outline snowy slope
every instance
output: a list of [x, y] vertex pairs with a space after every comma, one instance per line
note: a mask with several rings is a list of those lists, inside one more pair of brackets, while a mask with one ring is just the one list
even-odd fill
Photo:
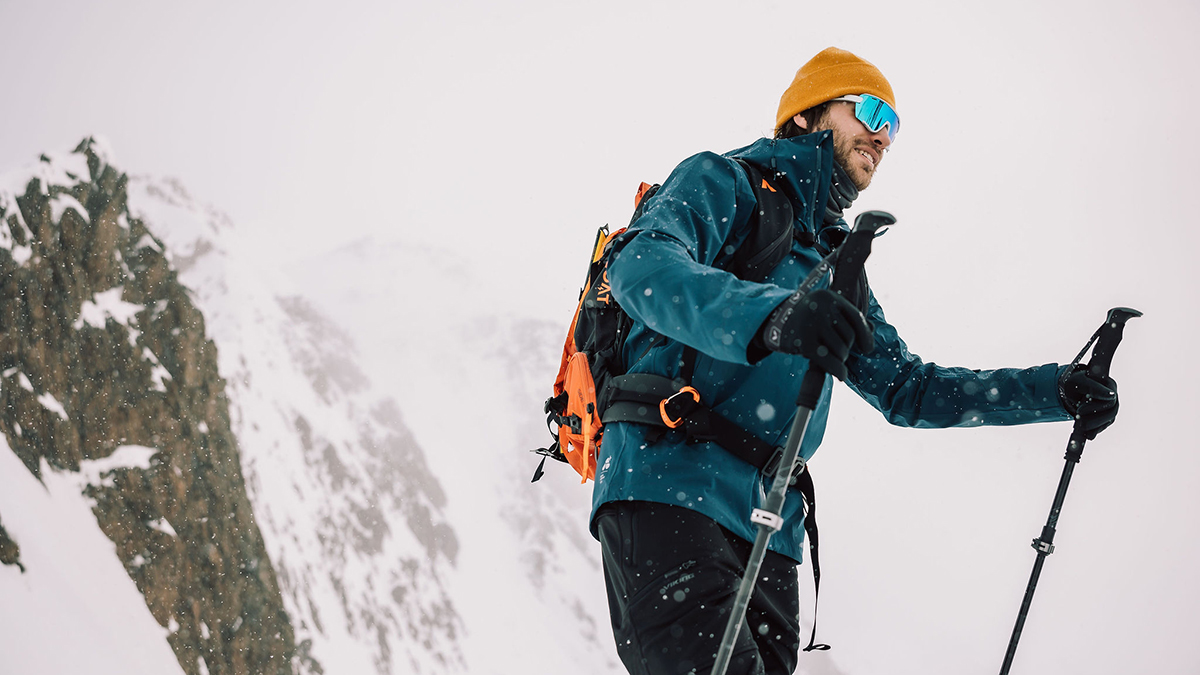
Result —
[[525, 291], [469, 268], [451, 252], [394, 241], [365, 240], [290, 269], [299, 287], [360, 342], [363, 358], [397, 398], [436, 475], [443, 481], [449, 495], [447, 515], [463, 539], [454, 598], [467, 624], [468, 661], [472, 673], [621, 673], [610, 631], [597, 542], [585, 531], [591, 492], [566, 465], [549, 462], [545, 477], [533, 486], [529, 482], [539, 458], [528, 451], [547, 444], [549, 437], [541, 410], [557, 369], [565, 326], [523, 318], [509, 309], [509, 298]]
[[260, 263], [260, 254], [242, 243], [227, 217], [194, 201], [177, 181], [133, 178], [129, 187], [130, 211], [160, 237], [166, 253], [205, 316], [208, 332], [219, 348], [219, 370], [228, 383], [233, 429], [238, 438], [249, 491], [295, 629], [299, 671], [330, 673], [438, 673], [460, 671], [462, 620], [445, 584], [457, 557], [458, 538], [442, 513], [447, 499], [393, 402], [379, 394], [359, 366], [349, 339]]
[[[0, 510], [5, 528], [18, 543], [25, 572], [12, 565], [0, 565], [0, 675], [23, 675], [37, 673], [87, 673], [91, 675], [164, 675], [183, 672], [167, 642], [168, 630], [157, 624], [138, 589], [121, 564], [111, 541], [98, 529], [90, 500], [81, 495], [87, 474], [59, 473], [42, 461], [41, 483], [26, 469], [0, 433]], [[102, 472], [98, 466], [89, 480], [100, 481]]]

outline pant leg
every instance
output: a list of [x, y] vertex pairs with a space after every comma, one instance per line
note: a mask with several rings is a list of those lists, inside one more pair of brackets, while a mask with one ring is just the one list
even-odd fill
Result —
[[[596, 517], [601, 542], [611, 618], [620, 658], [632, 675], [666, 675], [707, 674], [712, 668], [751, 546], [705, 516], [685, 508], [648, 502], [615, 502], [602, 507]], [[728, 675], [785, 675], [795, 669], [799, 639], [795, 563], [783, 556], [770, 553], [762, 573], [769, 580], [756, 589], [735, 646]]]
[[[768, 675], [790, 675], [797, 668], [800, 645], [800, 631], [798, 574], [796, 562], [780, 554], [768, 550], [747, 609], [747, 619], [743, 627], [751, 632]], [[748, 559], [751, 546], [747, 542], [742, 560]], [[728, 537], [737, 538], [729, 532]]]

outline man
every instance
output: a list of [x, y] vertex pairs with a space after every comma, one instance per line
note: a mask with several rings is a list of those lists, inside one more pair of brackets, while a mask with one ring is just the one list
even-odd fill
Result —
[[[803, 66], [781, 98], [775, 136], [724, 155], [702, 153], [683, 161], [646, 205], [644, 213], [617, 242], [609, 273], [613, 296], [634, 320], [622, 353], [628, 371], [684, 380], [707, 408], [770, 448], [785, 443], [802, 375], [813, 364], [844, 382], [895, 425], [925, 428], [1028, 423], [1082, 418], [1095, 434], [1112, 422], [1118, 409], [1114, 382], [1096, 382], [1077, 369], [1056, 364], [981, 372], [926, 363], [910, 352], [863, 283], [856, 299], [828, 292], [828, 276], [802, 297], [796, 287], [848, 230], [841, 213], [871, 182], [900, 128], [892, 87], [875, 66], [846, 51], [830, 47]], [[764, 501], [773, 467], [756, 467], [720, 444], [682, 431], [607, 419], [597, 462], [591, 529], [601, 544], [614, 633], [622, 662], [633, 675], [708, 673], [712, 666], [755, 533], [748, 515]], [[784, 527], [773, 537], [729, 667], [729, 674], [792, 673], [797, 664], [799, 640], [797, 572], [804, 536], [802, 499], [794, 488], [783, 507]], [[746, 170], [737, 159], [758, 168], [772, 190], [782, 190], [792, 205], [796, 235], [789, 253], [759, 281], [745, 281], [724, 268], [749, 235], [757, 201]], [[810, 459], [823, 437], [833, 381], [829, 377], [800, 449]]]

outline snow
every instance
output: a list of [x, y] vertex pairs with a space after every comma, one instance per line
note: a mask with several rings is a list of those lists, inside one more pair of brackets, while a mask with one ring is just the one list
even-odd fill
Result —
[[167, 520], [164, 518], [160, 518], [156, 520], [149, 522], [148, 525], [151, 529], [167, 534], [173, 537], [178, 537], [177, 533]]
[[24, 186], [16, 187], [21, 179], [28, 180], [28, 172], [9, 172], [0, 175], [0, 249], [9, 250], [11, 255], [18, 266], [24, 265], [32, 256], [32, 248], [27, 245], [16, 245], [10, 228], [14, 225], [21, 230], [27, 243], [33, 238], [21, 213], [16, 200], [16, 194], [24, 192]]
[[69, 419], [68, 415], [63, 407], [51, 393], [43, 393], [37, 397], [38, 402], [44, 407], [52, 412], [56, 413], [61, 419], [65, 421]]
[[[14, 242], [12, 237], [10, 228], [0, 222], [0, 249], [9, 250], [11, 252]], [[4, 220], [8, 213], [7, 204], [5, 203], [6, 193], [0, 192], [0, 221]]]
[[169, 372], [160, 362], [153, 352], [148, 348], [143, 348], [143, 359], [148, 361], [152, 364], [151, 377], [155, 390], [161, 392], [166, 392], [165, 381], [173, 379]]
[[90, 178], [86, 157], [82, 154], [65, 151], [44, 153], [42, 160], [32, 166], [8, 172], [0, 177], [0, 191], [14, 194], [24, 194], [31, 179], [37, 181], [37, 189], [44, 195], [49, 195], [49, 186], [54, 185], [68, 187]]
[[[0, 173], [0, 249], [7, 249], [18, 266], [24, 266], [32, 257], [32, 248], [27, 245], [16, 245], [8, 224], [11, 217], [11, 225], [22, 230], [26, 241], [32, 240], [33, 236], [21, 213], [16, 200], [17, 195], [23, 195], [31, 181], [37, 181], [36, 189], [48, 196], [50, 185], [69, 187], [90, 179], [86, 156], [82, 153], [66, 152], [52, 152], [45, 154], [42, 160], [33, 165]], [[85, 222], [89, 221], [88, 212], [76, 198], [64, 192], [59, 192], [50, 199], [51, 219], [58, 223], [67, 209], [74, 210]], [[111, 152], [105, 139], [93, 138], [92, 149], [97, 151], [103, 163], [107, 163]], [[127, 228], [128, 222], [118, 220]]]
[[151, 235], [145, 233], [133, 247], [136, 251], [145, 248], [149, 248], [155, 251], [161, 252], [161, 248]]
[[102, 167], [113, 164], [116, 160], [110, 139], [105, 135], [99, 134], [95, 134], [88, 139], [91, 149], [98, 159]]
[[25, 574], [14, 566], [0, 565], [0, 672], [13, 675], [31, 673], [86, 673], [90, 675], [165, 675], [183, 673], [165, 639], [168, 632], [153, 619], [141, 594], [117, 558], [114, 545], [101, 533], [86, 498], [81, 495], [76, 480], [53, 471], [43, 460], [41, 466], [42, 484], [23, 465], [0, 434], [0, 520], [18, 545]]
[[32, 258], [32, 247], [28, 246], [13, 246], [11, 250], [11, 254], [15, 263], [19, 266], [23, 266]]
[[63, 193], [58, 193], [50, 200], [51, 218], [53, 222], [60, 222], [62, 217], [68, 209], [74, 210], [85, 222], [89, 222], [88, 212], [79, 201], [69, 194]]
[[81, 460], [78, 475], [83, 484], [87, 484], [99, 486], [112, 484], [108, 474], [118, 469], [127, 469], [136, 468], [146, 470], [151, 467], [153, 456], [159, 452], [157, 449], [136, 445], [121, 445], [110, 456], [96, 460]]
[[[528, 451], [549, 439], [540, 410], [557, 368], [563, 328], [495, 316], [464, 303], [446, 302], [446, 298], [474, 297], [485, 284], [449, 252], [407, 242], [362, 241], [296, 266], [294, 279], [329, 314], [359, 337], [364, 359], [396, 395], [436, 474], [449, 494], [447, 515], [461, 536], [461, 551], [454, 575], [455, 603], [466, 620], [470, 638], [466, 643], [468, 672], [517, 672], [549, 675], [566, 672], [597, 674], [622, 674], [610, 632], [597, 544], [585, 530], [591, 492], [571, 470], [548, 465], [546, 474], [535, 486], [528, 483], [539, 458]], [[464, 420], [462, 407], [444, 402], [461, 400], [464, 382], [483, 395]], [[532, 635], [555, 635], [553, 640], [536, 640], [537, 660], [528, 658]], [[438, 330], [412, 330], [412, 326], [437, 326]], [[413, 293], [412, 288], [432, 288], [437, 292]]]
[[78, 330], [85, 324], [101, 329], [105, 327], [107, 318], [111, 318], [118, 323], [127, 326], [144, 307], [121, 300], [123, 292], [123, 286], [117, 286], [108, 290], [96, 293], [91, 300], [85, 300], [81, 306], [79, 318], [73, 326]]
[[[129, 207], [165, 246], [166, 254], [204, 317], [208, 336], [218, 344], [219, 371], [228, 383], [232, 428], [238, 438], [246, 484], [299, 641], [312, 641], [308, 653], [326, 673], [378, 673], [377, 664], [386, 662], [394, 672], [445, 672], [461, 659], [456, 638], [464, 630], [456, 613], [457, 600], [446, 596], [447, 554], [429, 534], [415, 535], [410, 508], [422, 514], [416, 526], [446, 528], [443, 516], [418, 481], [421, 473], [408, 470], [385, 481], [378, 474], [397, 470], [388, 454], [397, 435], [376, 418], [382, 399], [369, 382], [357, 380], [354, 350], [331, 323], [288, 300], [296, 291], [286, 279], [261, 265], [260, 253], [242, 240], [221, 213], [195, 202], [178, 182], [134, 177], [129, 184]], [[363, 632], [360, 621], [370, 621], [375, 628]], [[209, 433], [208, 425], [196, 425], [200, 433]]]

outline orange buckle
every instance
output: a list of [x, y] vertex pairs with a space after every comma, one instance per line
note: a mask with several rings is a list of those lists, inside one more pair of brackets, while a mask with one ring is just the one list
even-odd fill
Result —
[[691, 393], [696, 403], [700, 403], [700, 396], [697, 390], [690, 386], [685, 386], [674, 394], [660, 401], [659, 407], [661, 418], [668, 428], [675, 429], [683, 423], [684, 419], [682, 416], [675, 420], [671, 420], [666, 410], [666, 405], [674, 398], [684, 393]]

